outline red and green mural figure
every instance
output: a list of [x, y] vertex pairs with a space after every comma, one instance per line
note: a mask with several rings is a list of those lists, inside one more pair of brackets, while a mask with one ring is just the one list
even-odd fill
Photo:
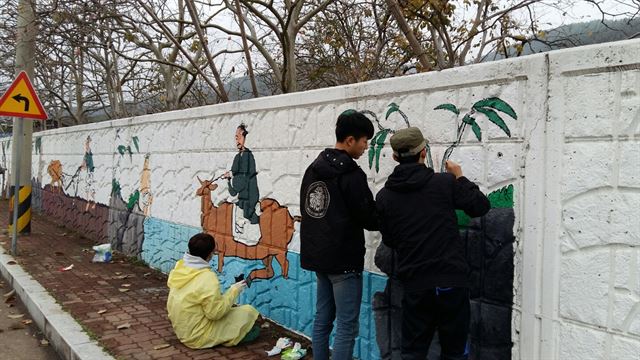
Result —
[[275, 274], [272, 264], [275, 260], [280, 266], [283, 278], [288, 278], [289, 264], [287, 257], [288, 247], [294, 235], [294, 222], [300, 219], [291, 215], [286, 207], [280, 205], [277, 200], [269, 198], [259, 199], [256, 163], [254, 155], [245, 145], [248, 132], [246, 125], [242, 124], [236, 128], [235, 139], [237, 151], [230, 170], [215, 178], [204, 180], [197, 178], [200, 184], [195, 194], [201, 198], [201, 224], [203, 231], [212, 235], [216, 241], [217, 259], [217, 272], [223, 272], [226, 257], [235, 257], [247, 260], [257, 260], [263, 262], [263, 267], [251, 270], [247, 277], [249, 281], [272, 278]]
[[260, 237], [255, 245], [248, 245], [234, 237], [233, 228], [236, 224], [233, 220], [234, 204], [226, 201], [217, 206], [213, 204], [211, 194], [218, 189], [218, 185], [213, 180], [202, 180], [198, 178], [200, 186], [195, 194], [201, 197], [201, 222], [203, 231], [212, 235], [216, 241], [217, 259], [217, 271], [222, 274], [226, 257], [236, 257], [248, 260], [261, 260], [265, 267], [252, 270], [246, 278], [252, 281], [258, 279], [271, 279], [274, 275], [272, 264], [274, 260], [278, 262], [282, 270], [282, 276], [286, 279], [288, 275], [289, 265], [287, 257], [288, 245], [294, 234], [294, 221], [298, 220], [292, 216], [286, 207], [280, 205], [276, 200], [267, 198], [259, 201], [261, 213], [258, 217], [260, 232]]

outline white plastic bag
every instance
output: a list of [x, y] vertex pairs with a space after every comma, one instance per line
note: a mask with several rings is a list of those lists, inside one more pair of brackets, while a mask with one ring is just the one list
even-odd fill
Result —
[[95, 254], [92, 260], [94, 262], [101, 262], [106, 263], [110, 262], [112, 258], [111, 245], [112, 244], [107, 243], [99, 245], [93, 247], [94, 252], [95, 250]]
[[281, 353], [283, 349], [293, 346], [293, 344], [292, 340], [286, 337], [283, 337], [278, 339], [275, 346], [269, 351], [267, 351], [267, 356], [273, 356]]

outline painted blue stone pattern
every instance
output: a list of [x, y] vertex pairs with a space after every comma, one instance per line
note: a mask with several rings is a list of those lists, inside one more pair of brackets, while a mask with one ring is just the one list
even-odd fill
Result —
[[[289, 261], [289, 279], [283, 279], [280, 265], [274, 260], [273, 265], [275, 275], [271, 279], [254, 281], [251, 288], [245, 289], [238, 302], [250, 304], [256, 307], [262, 315], [292, 330], [311, 337], [316, 298], [316, 281], [314, 273], [304, 270], [300, 266], [299, 254], [290, 251], [287, 256]], [[201, 232], [201, 229], [168, 222], [149, 217], [144, 222], [145, 236], [141, 258], [152, 267], [168, 273], [187, 250], [188, 239], [195, 234]], [[360, 317], [360, 332], [355, 344], [354, 357], [364, 360], [379, 360], [379, 352], [375, 339], [375, 327], [371, 302], [374, 292], [383, 291], [387, 277], [369, 272], [363, 272], [363, 298]], [[224, 289], [232, 284], [236, 275], [243, 274], [248, 275], [252, 269], [264, 267], [262, 261], [248, 260], [226, 256], [223, 272], [218, 275]], [[211, 268], [217, 269], [217, 259], [214, 255]]]

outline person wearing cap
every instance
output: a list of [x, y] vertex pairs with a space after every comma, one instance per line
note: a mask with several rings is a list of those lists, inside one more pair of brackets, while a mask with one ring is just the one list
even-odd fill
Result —
[[352, 359], [354, 345], [359, 329], [359, 319], [362, 294], [362, 273], [364, 264], [365, 246], [364, 229], [377, 230], [376, 210], [372, 194], [368, 186], [366, 175], [354, 160], [359, 158], [367, 148], [368, 140], [373, 137], [374, 129], [372, 123], [366, 116], [356, 110], [347, 110], [338, 117], [335, 131], [336, 137], [335, 147], [323, 150], [305, 172], [300, 189], [301, 227], [301, 268], [316, 272], [317, 286], [317, 301], [312, 336], [313, 357], [317, 360], [329, 360], [329, 341], [335, 319], [337, 324], [331, 360], [343, 360]]
[[470, 316], [468, 266], [465, 257], [465, 246], [459, 235], [455, 210], [462, 210], [471, 217], [484, 216], [490, 209], [490, 202], [474, 183], [463, 176], [461, 166], [451, 161], [446, 161], [446, 173], [436, 173], [425, 165], [427, 142], [419, 128], [411, 127], [396, 132], [390, 139], [394, 159], [398, 164], [376, 197], [376, 203], [383, 243], [396, 252], [396, 274], [403, 287], [402, 308], [402, 340], [401, 349], [402, 359], [425, 359], [434, 333], [438, 331], [442, 354], [440, 359], [467, 359], [467, 340]]

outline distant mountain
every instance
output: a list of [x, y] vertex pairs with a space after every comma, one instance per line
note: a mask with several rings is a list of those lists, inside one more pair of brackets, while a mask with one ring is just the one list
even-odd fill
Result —
[[[232, 79], [225, 84], [230, 101], [244, 100], [253, 98], [251, 82], [248, 76], [240, 76]], [[256, 76], [256, 85], [258, 92], [259, 96], [269, 96], [273, 94], [265, 82], [263, 76]]]
[[[531, 39], [524, 47], [520, 56], [579, 46], [629, 39], [635, 37], [640, 39], [640, 19], [624, 19], [613, 21], [605, 21], [604, 23], [600, 20], [564, 25], [550, 30], [542, 31], [537, 38]], [[503, 54], [492, 53], [485, 57], [486, 61], [496, 60], [506, 58]], [[517, 56], [517, 51], [515, 47], [509, 48], [509, 57], [513, 57]]]

